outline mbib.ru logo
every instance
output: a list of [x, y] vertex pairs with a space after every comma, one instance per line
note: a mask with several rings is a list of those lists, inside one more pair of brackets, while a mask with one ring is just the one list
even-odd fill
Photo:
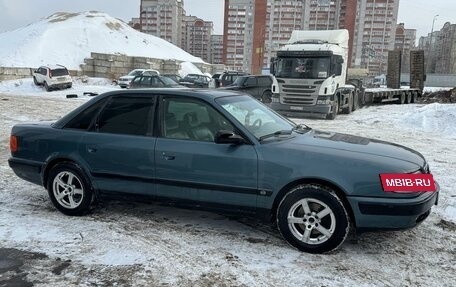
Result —
[[432, 174], [380, 174], [380, 177], [383, 189], [386, 192], [436, 192], [436, 186]]

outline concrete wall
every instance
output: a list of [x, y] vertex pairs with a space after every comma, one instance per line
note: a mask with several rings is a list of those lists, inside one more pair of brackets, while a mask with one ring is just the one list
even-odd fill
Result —
[[[121, 76], [128, 74], [132, 69], [153, 69], [157, 70], [162, 74], [177, 74], [180, 69], [180, 61], [172, 60], [166, 60], [142, 57], [133, 57], [122, 55], [95, 53], [91, 53], [91, 57], [84, 60], [84, 64], [81, 65], [81, 70], [69, 71], [72, 76], [81, 76], [86, 75], [90, 77], [97, 77], [113, 79], [117, 79]], [[38, 67], [30, 68], [0, 67], [0, 80], [10, 80], [31, 77], [34, 70]], [[204, 73], [208, 73], [212, 75], [221, 69], [220, 65], [212, 66], [214, 65], [203, 63], [193, 63]]]
[[387, 81], [387, 87], [390, 88], [395, 89], [399, 89], [401, 85], [400, 85], [401, 63], [402, 51], [400, 50], [395, 50], [393, 51], [388, 51], [388, 58]]
[[[91, 53], [91, 58], [87, 58], [83, 61], [85, 62], [81, 67], [83, 74], [92, 77], [101, 77], [115, 79], [127, 74], [134, 69], [153, 69], [157, 70], [162, 74], [178, 74], [180, 67], [180, 61], [172, 60], [166, 60], [142, 57], [133, 57], [122, 55], [116, 55], [96, 53]], [[213, 74], [213, 67], [211, 64], [197, 63], [193, 63], [204, 73]]]

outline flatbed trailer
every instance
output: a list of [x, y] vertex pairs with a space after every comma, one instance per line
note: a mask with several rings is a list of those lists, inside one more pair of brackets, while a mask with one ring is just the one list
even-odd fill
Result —
[[370, 103], [376, 104], [390, 102], [396, 102], [400, 104], [404, 104], [415, 103], [418, 97], [421, 97], [422, 93], [423, 92], [419, 89], [412, 88], [402, 89], [378, 88], [368, 88], [364, 90], [364, 94], [362, 102], [363, 105], [372, 104]]

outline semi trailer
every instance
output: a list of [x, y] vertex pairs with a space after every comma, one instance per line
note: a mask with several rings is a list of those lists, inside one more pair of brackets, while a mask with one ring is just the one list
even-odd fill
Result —
[[271, 59], [270, 71], [273, 76], [272, 95], [271, 107], [278, 112], [290, 117], [308, 117], [306, 116], [334, 119], [340, 113], [348, 114], [362, 106], [370, 103], [397, 102], [403, 104], [414, 103], [423, 91], [419, 89], [393, 89], [387, 88], [365, 89], [360, 78], [349, 78], [348, 73], [348, 63], [349, 35], [348, 30], [342, 29], [340, 30], [314, 31], [293, 31], [291, 37], [286, 45], [279, 49], [277, 56]]

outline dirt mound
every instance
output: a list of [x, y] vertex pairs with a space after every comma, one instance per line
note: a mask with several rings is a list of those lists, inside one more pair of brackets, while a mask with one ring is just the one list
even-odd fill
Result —
[[422, 97], [419, 100], [419, 102], [428, 104], [433, 103], [456, 103], [456, 88], [454, 88], [450, 90], [442, 90], [428, 93], [424, 93]]

